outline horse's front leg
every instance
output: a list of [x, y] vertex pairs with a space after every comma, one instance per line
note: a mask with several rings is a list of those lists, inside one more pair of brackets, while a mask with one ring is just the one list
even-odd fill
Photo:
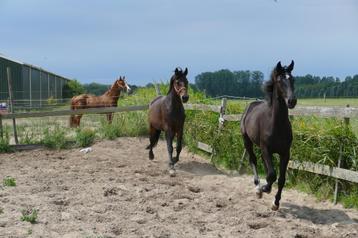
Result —
[[179, 156], [181, 152], [182, 148], [182, 146], [183, 132], [181, 129], [178, 133], [177, 131], [177, 140], [176, 153], [176, 157], [174, 159], [174, 163], [177, 163], [179, 160]]
[[171, 177], [175, 176], [175, 171], [174, 167], [175, 163], [173, 159], [173, 145], [172, 145], [174, 137], [174, 133], [171, 131], [169, 130], [165, 132], [166, 138], [168, 152], [169, 160], [169, 173]]
[[288, 151], [286, 154], [280, 155], [280, 172], [278, 182], [278, 190], [276, 194], [275, 199], [272, 205], [272, 210], [278, 210], [279, 206], [280, 198], [281, 200], [281, 195], [283, 188], [285, 184], [286, 178], [286, 173], [289, 160], [290, 156], [290, 152]]
[[261, 187], [262, 191], [266, 193], [270, 193], [272, 188], [272, 184], [276, 181], [277, 177], [274, 166], [273, 167], [272, 157], [272, 153], [267, 150], [268, 149], [263, 149], [262, 152], [262, 154], [264, 161], [267, 173], [266, 179], [267, 183], [267, 184]]

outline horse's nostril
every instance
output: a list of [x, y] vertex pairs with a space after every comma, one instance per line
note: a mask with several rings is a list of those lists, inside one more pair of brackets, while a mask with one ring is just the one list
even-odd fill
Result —
[[183, 102], [187, 102], [189, 98], [189, 96], [187, 95], [186, 95], [182, 96], [182, 98]]

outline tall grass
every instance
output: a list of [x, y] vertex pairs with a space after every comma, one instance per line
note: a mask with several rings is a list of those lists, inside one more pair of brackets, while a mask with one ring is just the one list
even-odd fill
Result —
[[43, 136], [42, 143], [49, 148], [54, 149], [62, 149], [66, 148], [67, 141], [66, 140], [65, 134], [65, 130], [57, 125], [53, 128], [45, 128], [43, 132], [44, 138]]
[[7, 153], [12, 151], [11, 146], [10, 148], [10, 143], [9, 128], [5, 126], [3, 130], [4, 130], [3, 133], [3, 137], [0, 137], [0, 153]]

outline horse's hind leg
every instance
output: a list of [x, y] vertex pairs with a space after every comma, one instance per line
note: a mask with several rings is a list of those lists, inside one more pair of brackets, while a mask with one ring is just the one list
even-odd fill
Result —
[[262, 196], [262, 191], [261, 191], [259, 178], [257, 170], [257, 158], [253, 150], [253, 144], [249, 137], [246, 135], [243, 136], [244, 144], [244, 145], [249, 156], [249, 162], [251, 167], [252, 167], [254, 175], [254, 183], [256, 186], [256, 194], [258, 198], [261, 198]]
[[154, 159], [154, 156], [153, 149], [156, 145], [159, 139], [161, 131], [154, 128], [155, 127], [150, 126], [150, 143], [147, 147], [147, 149], [151, 150], [149, 152], [149, 159], [152, 160]]
[[73, 119], [73, 126], [75, 127], [79, 127], [80, 126], [80, 122], [82, 115], [81, 114], [79, 115], [75, 115]]
[[272, 205], [272, 210], [278, 210], [279, 206], [280, 198], [281, 200], [281, 195], [283, 188], [285, 184], [286, 178], [286, 173], [290, 155], [289, 156], [289, 151], [288, 153], [284, 155], [280, 155], [280, 172], [278, 182], [278, 190], [274, 201]]
[[166, 139], [168, 152], [169, 160], [169, 172], [170, 176], [175, 176], [175, 171], [174, 167], [175, 163], [173, 159], [173, 145], [172, 145], [174, 137], [174, 133], [170, 131], [166, 131]]
[[107, 116], [107, 120], [110, 125], [112, 123], [113, 113], [108, 113]]

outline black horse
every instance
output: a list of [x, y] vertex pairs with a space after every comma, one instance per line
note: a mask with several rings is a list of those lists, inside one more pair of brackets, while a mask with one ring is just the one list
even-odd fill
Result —
[[[256, 101], [249, 104], [244, 113], [241, 124], [241, 134], [242, 132], [245, 147], [249, 155], [249, 160], [254, 173], [254, 182], [256, 186], [257, 197], [262, 198], [262, 192], [270, 193], [272, 188], [272, 184], [276, 181], [277, 177], [272, 160], [273, 153], [279, 154], [280, 158], [280, 172], [278, 182], [278, 191], [272, 206], [272, 210], [278, 210], [282, 192], [285, 182], [286, 172], [290, 156], [290, 149], [292, 141], [292, 131], [287, 109], [293, 109], [297, 102], [294, 92], [294, 80], [291, 74], [294, 66], [293, 60], [290, 65], [286, 67], [282, 67], [280, 61], [276, 66], [272, 72], [270, 80], [265, 83], [264, 88], [267, 98], [265, 101]], [[260, 187], [259, 178], [257, 172], [257, 159], [253, 150], [253, 143], [260, 147], [266, 173], [267, 184]]]
[[[166, 139], [169, 157], [169, 172], [171, 176], [175, 176], [175, 171], [174, 166], [179, 160], [179, 155], [182, 149], [183, 130], [185, 118], [185, 111], [183, 105], [183, 103], [187, 102], [189, 98], [187, 90], [188, 84], [187, 76], [188, 72], [187, 67], [183, 72], [180, 68], [176, 68], [173, 76], [171, 77], [169, 90], [166, 96], [160, 96], [154, 99], [150, 104], [149, 109], [149, 113], [150, 139], [150, 143], [147, 149], [149, 149], [149, 159], [154, 160], [153, 148], [157, 144], [161, 131], [165, 131], [165, 135]], [[177, 139], [176, 155], [173, 159], [173, 148], [172, 143], [175, 135]]]

